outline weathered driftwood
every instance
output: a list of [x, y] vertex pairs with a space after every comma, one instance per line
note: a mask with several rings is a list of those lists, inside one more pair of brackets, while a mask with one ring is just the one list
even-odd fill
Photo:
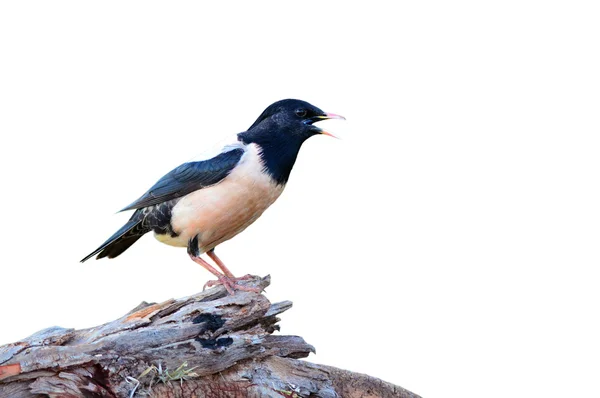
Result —
[[[79, 330], [54, 327], [43, 330], [19, 342], [0, 347], [0, 397], [20, 398], [43, 397], [236, 397], [418, 397], [407, 390], [368, 376], [297, 360], [315, 350], [300, 337], [271, 335], [278, 328], [276, 316], [291, 307], [291, 301], [271, 304], [263, 294], [239, 291], [233, 296], [228, 295], [223, 287], [216, 287], [194, 296], [152, 304], [144, 303], [117, 320], [94, 328]], [[269, 278], [257, 278], [246, 283], [252, 286], [264, 288], [269, 284]]]

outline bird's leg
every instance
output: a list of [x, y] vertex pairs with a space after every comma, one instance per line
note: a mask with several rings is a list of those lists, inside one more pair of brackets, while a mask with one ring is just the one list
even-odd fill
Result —
[[223, 272], [223, 273], [231, 279], [236, 281], [241, 280], [247, 280], [252, 278], [252, 275], [248, 274], [244, 276], [240, 277], [235, 277], [232, 273], [225, 265], [222, 261], [216, 254], [213, 248], [207, 252], [207, 254], [217, 265]]
[[235, 278], [234, 276], [231, 272], [220, 259], [216, 254], [213, 249], [212, 249], [207, 252], [207, 254], [217, 265], [223, 272], [224, 274], [230, 278]]
[[[198, 236], [193, 237], [195, 238], [190, 239], [188, 243], [187, 250], [188, 254], [193, 261], [200, 265], [207, 270], [217, 277], [219, 282], [225, 287], [229, 294], [234, 295], [234, 290], [231, 282], [229, 282], [227, 276], [222, 274], [218, 271], [210, 264], [206, 261], [200, 257], [200, 252], [199, 247]], [[203, 286], [206, 288], [209, 282]]]
[[[188, 242], [188, 253], [191, 259], [217, 277], [218, 281], [210, 281], [205, 284], [204, 288], [222, 284], [225, 287], [229, 294], [234, 295], [235, 290], [240, 290], [260, 293], [260, 289], [240, 285], [236, 283], [238, 280], [242, 280], [242, 278], [235, 278], [227, 268], [224, 269], [225, 275], [221, 273], [205, 260], [200, 257], [200, 252], [198, 242], [198, 237], [196, 236]], [[223, 264], [219, 259], [218, 261]]]
[[[232, 282], [234, 287], [239, 290], [255, 292], [259, 293], [261, 289], [240, 285], [235, 282], [245, 280], [252, 279], [252, 275], [248, 274], [244, 276], [240, 277], [235, 277], [229, 269], [225, 265], [222, 261], [216, 254], [213, 248], [206, 253], [217, 265], [223, 272], [228, 280]], [[220, 279], [216, 281], [210, 281], [204, 286], [211, 287], [222, 283], [221, 279]]]
[[237, 286], [226, 276], [222, 274], [218, 271], [211, 265], [203, 259], [201, 257], [197, 257], [193, 255], [190, 255], [190, 258], [195, 262], [210, 272], [218, 278], [218, 281], [210, 281], [205, 284], [204, 288], [219, 284], [222, 284], [231, 295], [234, 295], [234, 291]]

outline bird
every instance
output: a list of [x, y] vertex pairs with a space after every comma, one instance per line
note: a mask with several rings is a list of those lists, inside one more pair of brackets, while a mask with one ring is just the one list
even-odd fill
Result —
[[[285, 99], [276, 102], [267, 107], [247, 130], [237, 134], [233, 140], [222, 147], [215, 156], [205, 160], [184, 163], [169, 172], [161, 178], [143, 195], [119, 212], [135, 210], [127, 223], [95, 250], [81, 260], [82, 264], [91, 258], [114, 258], [120, 255], [148, 232], [152, 232], [158, 241], [171, 246], [187, 248], [187, 253], [191, 259], [214, 275], [218, 279], [207, 282], [206, 286], [222, 285], [232, 296], [236, 290], [249, 291], [259, 291], [255, 288], [238, 283], [243, 280], [250, 279], [251, 274], [236, 278], [214, 251], [217, 246], [239, 234], [260, 217], [267, 208], [275, 202], [284, 190], [302, 145], [308, 138], [318, 135], [336, 136], [313, 123], [330, 119], [346, 119], [340, 115], [325, 112], [305, 101], [294, 99]], [[206, 254], [221, 271], [200, 256]]]

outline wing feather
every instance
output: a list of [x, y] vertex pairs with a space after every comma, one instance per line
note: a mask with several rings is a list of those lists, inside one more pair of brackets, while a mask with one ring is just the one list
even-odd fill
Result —
[[238, 163], [245, 151], [241, 146], [235, 148], [225, 148], [229, 149], [210, 159], [201, 161], [184, 163], [165, 175], [141, 197], [120, 211], [144, 208], [172, 200], [186, 195], [194, 191], [216, 184], [225, 178]]

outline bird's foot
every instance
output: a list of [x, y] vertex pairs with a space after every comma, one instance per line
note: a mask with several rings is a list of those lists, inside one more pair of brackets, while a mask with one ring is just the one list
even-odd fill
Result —
[[213, 280], [209, 281], [204, 285], [204, 289], [219, 285], [223, 285], [229, 293], [229, 294], [234, 295], [235, 290], [238, 290], [251, 292], [260, 293], [262, 289], [238, 284], [237, 282], [251, 279], [254, 277], [248, 273], [247, 275], [240, 277], [231, 277], [224, 275], [218, 276], [218, 280]]

